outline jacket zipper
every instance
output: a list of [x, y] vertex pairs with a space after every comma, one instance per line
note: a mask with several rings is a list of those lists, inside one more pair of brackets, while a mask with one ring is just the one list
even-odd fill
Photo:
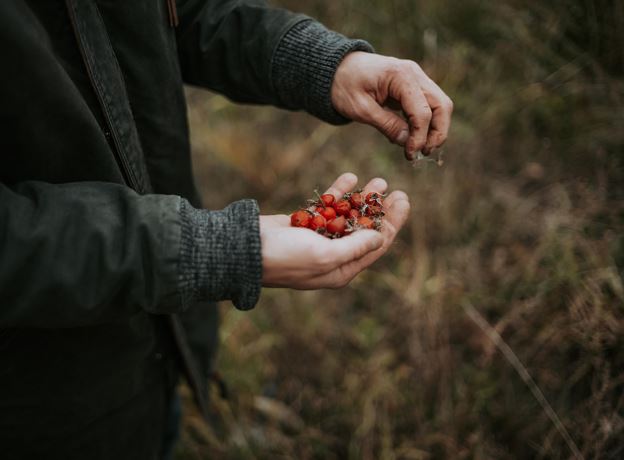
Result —
[[178, 26], [179, 25], [179, 21], [178, 17], [177, 10], [176, 0], [167, 0], [168, 13], [169, 19], [169, 23], [170, 27], [174, 28]]
[[82, 58], [84, 64], [91, 84], [100, 103], [100, 107], [102, 111], [107, 128], [105, 131], [105, 137], [111, 136], [115, 147], [113, 151], [120, 166], [122, 175], [126, 184], [141, 194], [143, 191], [127, 159], [121, 149], [121, 143], [113, 126], [107, 109], [99, 90], [99, 86], [87, 57], [85, 47], [80, 35], [76, 21], [74, 10], [71, 4], [71, 0], [66, 0], [66, 3], [70, 19]]

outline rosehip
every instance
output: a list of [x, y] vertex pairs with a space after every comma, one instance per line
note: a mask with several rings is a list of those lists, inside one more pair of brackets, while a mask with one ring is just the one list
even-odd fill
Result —
[[334, 195], [330, 194], [324, 194], [320, 196], [321, 201], [325, 207], [326, 207], [333, 206], [331, 205], [335, 202], [335, 198]]
[[361, 216], [360, 210], [352, 208], [349, 213], [349, 218], [356, 219]]
[[320, 215], [322, 216], [328, 221], [335, 219], [337, 215], [335, 209], [331, 207], [326, 207], [328, 208], [320, 208], [320, 210], [317, 209]]
[[368, 193], [365, 199], [365, 203], [369, 205], [381, 205], [382, 201], [382, 197], [379, 193], [375, 192], [372, 192]]
[[349, 210], [350, 212], [351, 208], [350, 202], [344, 199], [341, 199], [336, 202], [333, 207], [336, 211], [336, 215], [348, 217], [349, 215]]
[[322, 229], [324, 230], [326, 226], [326, 220], [322, 215], [318, 214], [313, 216], [309, 226], [312, 230], [317, 230]]
[[362, 196], [359, 192], [355, 192], [350, 195], [349, 199], [350, 203], [353, 208], [357, 208], [359, 209], [364, 203], [364, 201]]
[[340, 235], [344, 235], [346, 228], [346, 220], [342, 215], [333, 220], [328, 222], [326, 228], [329, 233]]
[[363, 214], [366, 216], [379, 216], [383, 214], [382, 208], [380, 205], [372, 204], [374, 205], [369, 205], [365, 206]]
[[370, 218], [365, 216], [362, 216], [357, 219], [357, 224], [361, 227], [367, 229], [374, 229], [375, 225], [374, 221]]
[[311, 213], [305, 210], [299, 210], [294, 212], [291, 216], [291, 225], [295, 227], [309, 227], [312, 217]]

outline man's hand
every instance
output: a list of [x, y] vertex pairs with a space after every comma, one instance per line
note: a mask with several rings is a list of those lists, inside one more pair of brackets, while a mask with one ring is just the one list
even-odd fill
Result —
[[[348, 236], [338, 239], [331, 240], [308, 229], [291, 227], [289, 217], [284, 215], [260, 216], [260, 229], [262, 244], [263, 270], [263, 285], [271, 287], [286, 287], [300, 289], [336, 288], [346, 286], [355, 276], [374, 262], [386, 252], [399, 230], [406, 221], [410, 207], [407, 196], [402, 191], [394, 191], [384, 201], [384, 215], [381, 233], [373, 230], [359, 230]], [[331, 193], [338, 198], [355, 188], [358, 178], [352, 173], [345, 173], [339, 177], [326, 193]], [[364, 189], [366, 193], [373, 191], [384, 193], [388, 184], [382, 179], [372, 179]]]
[[[339, 113], [347, 118], [374, 126], [392, 142], [404, 146], [405, 155], [408, 160], [413, 160], [420, 150], [425, 156], [444, 143], [448, 134], [453, 106], [451, 99], [435, 84], [415, 62], [362, 52], [354, 52], [347, 55], [337, 69], [331, 91], [332, 104]], [[405, 119], [398, 115], [394, 110], [402, 111]]]

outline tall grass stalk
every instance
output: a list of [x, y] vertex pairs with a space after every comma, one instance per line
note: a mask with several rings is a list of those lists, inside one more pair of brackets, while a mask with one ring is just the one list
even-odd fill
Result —
[[584, 458], [562, 421], [528, 371], [511, 347], [508, 345], [500, 335], [471, 303], [466, 301], [462, 303], [462, 307], [466, 313], [493, 343], [513, 367], [524, 382], [531, 391], [538, 402], [563, 438], [577, 460], [584, 460]]

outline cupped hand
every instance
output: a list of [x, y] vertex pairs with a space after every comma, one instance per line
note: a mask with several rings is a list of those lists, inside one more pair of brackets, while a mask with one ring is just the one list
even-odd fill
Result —
[[[418, 152], [428, 155], [433, 149], [441, 146], [447, 138], [453, 109], [453, 101], [425, 73], [419, 65], [412, 61], [362, 52], [354, 52], [347, 55], [337, 69], [331, 89], [332, 104], [339, 113], [350, 119], [374, 126], [392, 142], [404, 147], [405, 155], [408, 160], [413, 160]], [[405, 118], [399, 115], [394, 111], [401, 111]]]
[[[262, 245], [263, 271], [263, 285], [269, 287], [285, 287], [299, 289], [337, 288], [345, 286], [359, 273], [369, 266], [386, 252], [408, 217], [410, 207], [407, 196], [402, 191], [394, 191], [384, 201], [385, 215], [382, 222], [382, 231], [366, 230], [359, 230], [345, 237], [337, 239], [329, 239], [309, 229], [290, 227], [290, 218], [286, 215], [260, 216], [260, 230]], [[345, 193], [354, 189], [357, 183], [357, 177], [350, 173], [345, 173], [338, 178], [326, 193], [331, 193], [338, 198]], [[385, 180], [377, 178], [370, 181], [364, 189], [366, 193], [373, 191], [383, 194], [387, 188]]]

